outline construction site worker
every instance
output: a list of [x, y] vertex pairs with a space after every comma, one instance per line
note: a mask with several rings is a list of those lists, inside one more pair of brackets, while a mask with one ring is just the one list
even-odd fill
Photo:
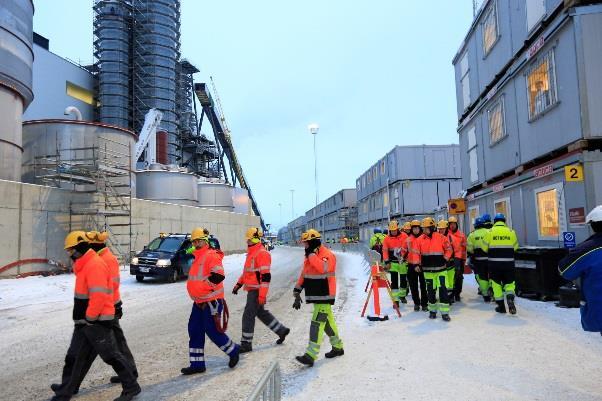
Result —
[[458, 228], [458, 219], [454, 216], [450, 216], [448, 220], [448, 237], [452, 246], [454, 253], [453, 257], [455, 272], [453, 286], [453, 296], [455, 301], [461, 301], [461, 294], [463, 286], [464, 272], [464, 268], [467, 256], [467, 239], [465, 234]]
[[[405, 233], [407, 237], [408, 236], [409, 236], [411, 232], [411, 222], [408, 221], [404, 223], [402, 227], [403, 233]], [[406, 239], [407, 241], [407, 238]]]
[[381, 262], [383, 259], [383, 242], [385, 238], [385, 236], [380, 228], [374, 228], [373, 233], [373, 234], [370, 239], [369, 242], [370, 249], [377, 251], [381, 256]]
[[506, 219], [504, 214], [499, 213], [494, 216], [494, 223], [492, 227], [484, 236], [482, 248], [487, 253], [488, 259], [489, 275], [495, 300], [497, 304], [495, 311], [499, 313], [506, 313], [506, 309], [504, 299], [504, 295], [508, 305], [508, 309], [511, 314], [516, 314], [515, 297], [515, 252], [518, 248], [518, 240], [515, 232], [506, 225]]
[[[113, 294], [113, 286], [110, 269], [90, 246], [86, 239], [86, 233], [82, 231], [72, 231], [65, 238], [64, 248], [74, 262], [73, 269], [75, 276], [75, 292], [73, 314], [75, 327], [70, 346], [71, 354], [76, 356], [68, 380], [56, 389], [52, 401], [69, 401], [84, 378], [91, 355], [100, 355], [103, 361], [111, 366], [119, 378], [123, 388], [121, 395], [114, 401], [129, 401], [142, 391], [129, 363], [117, 346], [112, 328], [115, 312]], [[71, 357], [68, 350], [67, 358]]]
[[406, 297], [407, 295], [407, 264], [403, 263], [403, 259], [402, 255], [406, 252], [405, 250], [407, 235], [399, 230], [399, 226], [397, 220], [391, 220], [388, 226], [388, 234], [383, 241], [383, 257], [385, 265], [385, 269], [390, 273], [392, 294], [394, 302], [399, 306], [399, 303], [407, 303]]
[[428, 299], [424, 274], [420, 269], [420, 251], [417, 244], [422, 234], [421, 224], [419, 220], [413, 220], [410, 222], [411, 232], [406, 241], [406, 253], [405, 258], [408, 264], [408, 273], [407, 277], [412, 298], [414, 305], [414, 311], [420, 311], [421, 307], [423, 311], [428, 311]]
[[452, 258], [447, 261], [446, 268], [446, 286], [450, 305], [454, 303], [454, 295], [453, 297], [455, 278], [455, 271], [453, 253], [453, 245], [449, 236], [449, 224], [447, 220], [441, 219], [437, 224], [437, 231], [438, 233], [447, 237], [452, 247]]
[[582, 298], [580, 309], [582, 326], [584, 331], [598, 332], [602, 332], [602, 204], [592, 210], [586, 217], [586, 223], [591, 225], [593, 235], [570, 251], [568, 255], [559, 262], [559, 271], [564, 278], [570, 280], [576, 280], [580, 289]]
[[327, 247], [321, 244], [321, 235], [316, 229], [310, 229], [302, 234], [301, 241], [305, 249], [304, 264], [293, 293], [295, 300], [292, 308], [298, 310], [301, 306], [301, 293], [304, 289], [306, 303], [314, 303], [314, 308], [310, 328], [310, 338], [305, 354], [296, 357], [296, 360], [305, 365], [311, 367], [318, 356], [324, 334], [328, 335], [332, 349], [324, 355], [327, 359], [344, 355], [343, 343], [339, 336], [332, 309], [335, 302], [336, 292], [336, 257]]
[[480, 217], [476, 217], [474, 224], [475, 230], [468, 235], [467, 242], [467, 255], [470, 257], [471, 263], [479, 289], [484, 301], [488, 303], [491, 302], [488, 260], [487, 254], [483, 249], [483, 240], [488, 230], [484, 226], [484, 220]]
[[424, 273], [428, 297], [429, 318], [435, 319], [437, 315], [437, 311], [440, 311], [444, 321], [450, 321], [449, 311], [450, 307], [448, 292], [446, 287], [447, 277], [446, 271], [448, 262], [452, 256], [453, 252], [448, 238], [436, 231], [435, 221], [431, 217], [427, 217], [422, 220], [421, 225], [423, 233], [416, 245], [422, 259], [420, 268]]
[[190, 366], [181, 369], [181, 374], [188, 375], [205, 372], [206, 368], [204, 355], [205, 335], [209, 337], [213, 343], [229, 356], [229, 367], [234, 368], [239, 360], [239, 346], [230, 339], [225, 332], [227, 328], [228, 309], [224, 299], [224, 292], [223, 283], [225, 275], [222, 263], [223, 253], [209, 247], [209, 231], [202, 228], [194, 228], [190, 238], [195, 249], [193, 253], [195, 258], [190, 269], [187, 282], [187, 291], [193, 303], [188, 325], [189, 341], [189, 354]]
[[489, 213], [485, 213], [481, 216], [483, 220], [483, 224], [484, 228], [488, 229], [488, 230], [492, 228], [493, 224], [491, 220], [491, 217]]
[[252, 344], [254, 335], [255, 319], [257, 318], [278, 336], [277, 344], [282, 344], [291, 330], [279, 322], [265, 307], [271, 279], [270, 267], [271, 265], [271, 256], [268, 250], [262, 245], [261, 240], [263, 233], [261, 229], [257, 227], [252, 227], [247, 230], [245, 236], [248, 248], [246, 259], [244, 265], [243, 272], [231, 292], [236, 295], [242, 286], [247, 292], [247, 299], [242, 319], [242, 336], [240, 346], [240, 353], [244, 353], [252, 351]]

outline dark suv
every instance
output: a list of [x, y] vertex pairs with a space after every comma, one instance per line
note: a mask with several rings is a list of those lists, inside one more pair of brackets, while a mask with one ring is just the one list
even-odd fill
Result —
[[137, 254], [130, 262], [130, 274], [135, 275], [137, 281], [142, 282], [145, 277], [156, 277], [165, 279], [168, 282], [176, 282], [179, 278], [187, 276], [194, 258], [193, 254], [187, 254], [187, 249], [191, 247], [190, 234], [171, 234], [165, 235], [163, 234], [153, 240], [146, 246], [143, 251]]

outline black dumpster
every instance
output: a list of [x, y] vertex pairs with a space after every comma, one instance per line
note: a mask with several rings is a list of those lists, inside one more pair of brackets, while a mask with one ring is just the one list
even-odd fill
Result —
[[558, 261], [568, 254], [568, 250], [564, 248], [538, 247], [525, 247], [518, 250], [515, 255], [516, 263], [516, 285], [517, 295], [523, 297], [533, 297], [545, 301], [558, 299], [559, 293], [559, 287], [568, 282], [560, 276], [558, 269]]

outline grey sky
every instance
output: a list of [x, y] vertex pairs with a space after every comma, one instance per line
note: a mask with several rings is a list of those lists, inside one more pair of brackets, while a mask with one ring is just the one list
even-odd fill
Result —
[[[299, 215], [315, 205], [313, 143], [306, 126], [313, 121], [319, 123], [318, 150], [319, 191], [321, 201], [340, 189], [354, 187], [356, 178], [395, 145], [456, 143], [456, 108], [453, 70], [451, 62], [472, 20], [472, 2], [468, 0], [417, 1], [395, 0], [358, 1], [354, 0], [258, 1], [218, 1], [182, 0], [182, 55], [197, 65], [201, 71], [196, 77], [197, 82], [206, 81], [211, 74], [216, 82], [239, 159], [266, 221], [277, 227], [291, 220], [291, 189], [295, 189], [295, 215]], [[34, 30], [50, 39], [51, 52], [87, 64], [92, 61], [92, 0], [35, 0]], [[210, 134], [208, 123], [203, 132]], [[282, 221], [278, 205], [282, 203]]]

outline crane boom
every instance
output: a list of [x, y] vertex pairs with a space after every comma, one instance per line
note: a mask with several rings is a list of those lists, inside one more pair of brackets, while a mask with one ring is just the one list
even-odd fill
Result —
[[154, 163], [156, 158], [156, 140], [151, 142], [151, 138], [156, 138], [156, 131], [161, 121], [163, 115], [162, 112], [153, 108], [147, 112], [143, 126], [139, 134], [138, 140], [135, 147], [135, 151], [134, 160], [137, 162], [146, 147], [150, 143], [149, 149], [150, 153], [148, 163]]

